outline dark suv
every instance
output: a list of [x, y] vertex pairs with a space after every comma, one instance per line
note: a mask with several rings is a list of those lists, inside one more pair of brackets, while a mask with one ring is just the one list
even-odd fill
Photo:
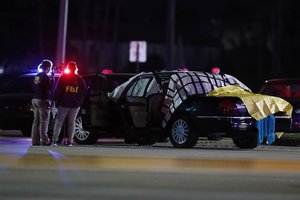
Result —
[[24, 136], [30, 136], [31, 132], [31, 128], [33, 117], [33, 113], [31, 105], [31, 101], [33, 94], [32, 81], [33, 83], [34, 74], [26, 74], [24, 75], [17, 75], [1, 77], [0, 96], [0, 129], [7, 130], [21, 130]]
[[[25, 73], [27, 74], [5, 76], [0, 78], [0, 122], [0, 129], [7, 130], [20, 130], [24, 136], [31, 136], [31, 131], [33, 119], [33, 110], [31, 102], [32, 98], [34, 94], [33, 87], [33, 81], [36, 73]], [[53, 130], [54, 122], [53, 116], [51, 111], [51, 119], [49, 127], [49, 133], [51, 136]], [[56, 81], [59, 78], [60, 74], [56, 72], [55, 77]]]

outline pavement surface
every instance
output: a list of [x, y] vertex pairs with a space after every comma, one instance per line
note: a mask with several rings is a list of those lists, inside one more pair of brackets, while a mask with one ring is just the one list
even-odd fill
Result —
[[88, 170], [97, 170], [101, 168], [127, 170], [196, 170], [203, 169], [244, 170], [287, 171], [300, 172], [300, 147], [294, 146], [266, 145], [261, 145], [254, 149], [244, 150], [239, 149], [233, 144], [232, 140], [227, 138], [216, 141], [211, 141], [200, 138], [196, 146], [190, 149], [175, 149], [169, 142], [165, 143], [158, 143], [152, 146], [142, 146], [125, 144], [122, 139], [112, 139], [110, 138], [100, 139], [96, 145], [75, 145], [72, 147], [66, 147], [62, 145], [57, 147], [45, 146], [31, 146], [31, 142], [30, 138], [25, 138], [17, 134], [14, 136], [6, 132], [7, 134], [2, 134], [0, 140], [0, 163], [15, 168], [37, 168], [50, 169], [63, 166], [68, 167], [76, 166], [81, 169]]

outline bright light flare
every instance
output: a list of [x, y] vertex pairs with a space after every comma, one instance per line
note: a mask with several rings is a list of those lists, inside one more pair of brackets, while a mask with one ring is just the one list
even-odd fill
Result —
[[67, 68], [64, 69], [64, 74], [69, 74], [70, 72], [71, 71]]

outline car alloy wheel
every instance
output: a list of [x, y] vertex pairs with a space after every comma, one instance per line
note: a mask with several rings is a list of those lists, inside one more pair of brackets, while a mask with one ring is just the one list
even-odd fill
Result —
[[87, 136], [91, 133], [89, 131], [85, 130], [84, 131], [82, 117], [78, 117], [76, 120], [75, 131], [76, 138], [78, 138], [80, 140], [87, 140], [85, 139], [89, 137]]
[[174, 147], [179, 148], [190, 148], [194, 146], [197, 142], [198, 140], [198, 136], [194, 131], [192, 126], [187, 118], [183, 116], [180, 116], [176, 118], [171, 125], [171, 127], [170, 140]]
[[87, 122], [86, 122], [82, 116], [78, 116], [75, 123], [75, 130], [74, 139], [77, 144], [92, 144], [96, 143], [97, 139], [98, 139], [94, 133], [90, 131], [90, 129]]
[[181, 119], [179, 119], [175, 121], [173, 126], [172, 129], [172, 136], [177, 143], [180, 144], [184, 144], [186, 141], [188, 136], [189, 128], [187, 122]]

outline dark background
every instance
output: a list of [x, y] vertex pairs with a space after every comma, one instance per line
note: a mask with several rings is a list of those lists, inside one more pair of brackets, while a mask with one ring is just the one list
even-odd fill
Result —
[[[167, 69], [175, 69], [186, 67], [192, 70], [210, 71], [212, 67], [217, 66], [224, 72], [235, 76], [255, 91], [265, 80], [270, 78], [299, 77], [300, 70], [298, 66], [300, 54], [300, 22], [299, 18], [300, 1], [295, 0], [138, 0], [69, 0], [66, 60], [74, 60], [79, 64], [81, 74], [98, 71], [108, 67], [117, 72], [124, 72], [135, 71], [136, 63], [130, 63], [128, 58], [129, 50], [129, 42], [133, 40], [147, 40], [147, 63], [140, 63], [140, 69], [144, 71]], [[9, 1], [1, 1], [0, 12], [0, 39], [1, 43], [0, 52], [0, 68], [6, 73], [24, 72], [35, 67], [45, 58], [55, 61], [57, 43], [60, 0], [11, 0]], [[169, 19], [172, 2], [175, 6], [173, 20]], [[170, 27], [173, 21], [174, 32]], [[175, 54], [170, 57], [170, 50]]]

